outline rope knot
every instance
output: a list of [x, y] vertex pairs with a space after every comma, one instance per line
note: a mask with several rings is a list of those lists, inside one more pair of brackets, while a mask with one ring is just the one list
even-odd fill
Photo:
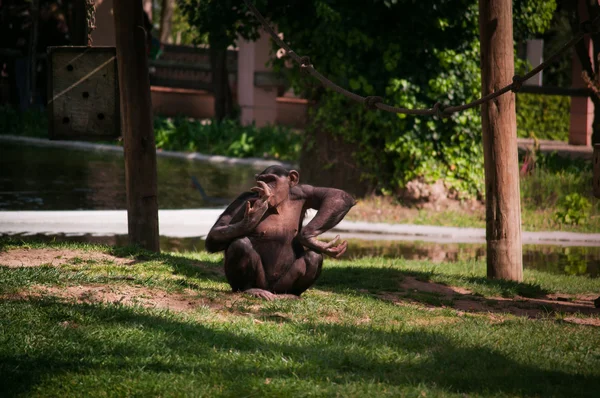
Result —
[[313, 66], [312, 65], [310, 59], [308, 56], [304, 56], [300, 57], [300, 63], [301, 71], [304, 73], [308, 73], [308, 68]]
[[440, 119], [448, 116], [445, 112], [444, 108], [440, 102], [436, 102], [433, 107], [432, 109], [436, 116]]
[[378, 96], [367, 96], [364, 100], [364, 104], [366, 108], [370, 110], [374, 110], [377, 109], [376, 103], [383, 103], [383, 98]]
[[523, 83], [523, 79], [521, 76], [517, 75], [514, 75], [512, 79], [511, 91], [515, 93], [519, 91], [522, 87]]

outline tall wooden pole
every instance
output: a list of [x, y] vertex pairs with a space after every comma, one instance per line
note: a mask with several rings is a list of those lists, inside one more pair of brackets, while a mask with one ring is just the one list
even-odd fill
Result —
[[[486, 201], [487, 273], [489, 278], [499, 278], [517, 281], [521, 281], [523, 276], [522, 267], [520, 195], [516, 130], [515, 97], [513, 93], [508, 93], [482, 105], [482, 116]], [[512, 0], [479, 0], [479, 18], [482, 82], [482, 94], [486, 95], [511, 82], [514, 74], [514, 61], [512, 11]]]
[[160, 24], [160, 33], [159, 38], [161, 43], [169, 43], [170, 41], [172, 22], [175, 6], [175, 0], [163, 0], [162, 3], [161, 15]]
[[37, 51], [39, 23], [40, 10], [39, 9], [39, 0], [32, 0], [30, 11], [32, 20], [30, 32], [29, 51], [28, 56], [29, 56], [27, 84], [28, 106], [34, 105], [36, 98], [37, 59]]
[[154, 137], [146, 45], [146, 34], [144, 27], [142, 0], [120, 0], [113, 3], [113, 9], [115, 25], [121, 108], [125, 158], [128, 216], [128, 230], [130, 243], [139, 245], [155, 252], [159, 252], [156, 152]]

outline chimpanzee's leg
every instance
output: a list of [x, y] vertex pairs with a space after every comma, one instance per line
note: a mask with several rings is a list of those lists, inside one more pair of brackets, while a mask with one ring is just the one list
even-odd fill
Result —
[[302, 255], [295, 260], [288, 272], [278, 281], [274, 285], [272, 290], [276, 293], [289, 293], [299, 296], [306, 290], [313, 285], [320, 275], [322, 269], [323, 259], [322, 255], [311, 250], [303, 251]]
[[245, 291], [253, 288], [264, 289], [268, 289], [261, 258], [254, 248], [250, 240], [246, 237], [235, 240], [230, 244], [225, 252], [224, 268], [227, 279], [234, 292], [239, 291]]

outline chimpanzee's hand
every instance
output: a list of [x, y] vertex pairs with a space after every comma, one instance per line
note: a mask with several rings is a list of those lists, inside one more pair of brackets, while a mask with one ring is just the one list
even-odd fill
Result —
[[252, 206], [249, 200], [246, 203], [246, 207], [243, 222], [248, 229], [252, 229], [256, 227], [268, 209], [268, 201], [261, 199], [257, 199]]
[[273, 193], [270, 187], [263, 181], [257, 181], [257, 186], [254, 187], [250, 189], [253, 193], [254, 192], [258, 193], [259, 197], [261, 200], [265, 200], [267, 203], [271, 203], [271, 198], [272, 200]]
[[301, 243], [306, 246], [312, 249], [325, 254], [331, 257], [338, 258], [343, 255], [346, 250], [348, 245], [347, 241], [343, 241], [337, 245], [335, 244], [341, 239], [338, 234], [334, 239], [329, 242], [318, 241], [315, 237], [301, 239]]

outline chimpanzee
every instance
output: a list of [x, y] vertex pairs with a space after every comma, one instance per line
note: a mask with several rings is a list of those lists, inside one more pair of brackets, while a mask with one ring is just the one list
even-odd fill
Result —
[[[205, 246], [208, 252], [225, 251], [224, 260], [225, 274], [234, 292], [240, 291], [272, 301], [278, 294], [298, 296], [315, 283], [321, 272], [324, 253], [337, 259], [346, 251], [347, 241], [339, 242], [339, 235], [327, 243], [315, 238], [339, 223], [356, 202], [351, 195], [339, 189], [318, 187], [299, 183], [299, 172], [278, 166], [271, 166], [255, 176], [257, 185], [248, 192], [243, 193], [226, 208], [208, 234]], [[304, 227], [303, 222], [307, 209], [317, 209], [315, 217]]]

